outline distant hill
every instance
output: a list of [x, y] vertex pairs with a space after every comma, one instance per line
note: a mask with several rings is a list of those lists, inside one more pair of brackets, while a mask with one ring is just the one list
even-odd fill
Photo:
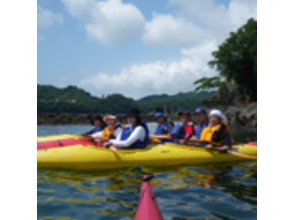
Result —
[[97, 98], [93, 96], [88, 92], [87, 92], [82, 89], [78, 88], [75, 86], [69, 86], [65, 88], [61, 89], [50, 85], [37, 85], [37, 99], [40, 100], [44, 100], [48, 101], [50, 100], [57, 101], [71, 101], [73, 100], [81, 102], [88, 100], [94, 99]]
[[145, 97], [139, 100], [143, 101], [147, 101], [156, 100], [168, 97], [170, 96], [166, 94], [161, 94], [163, 95], [150, 95]]
[[147, 113], [151, 111], [156, 107], [161, 107], [168, 106], [169, 110], [175, 111], [182, 109], [188, 109], [195, 108], [200, 105], [202, 101], [210, 98], [215, 92], [195, 92], [179, 93], [176, 95], [169, 95], [165, 94], [148, 96], [136, 101], [132, 98], [128, 98], [120, 94], [113, 94], [103, 98], [93, 96], [88, 92], [75, 86], [69, 86], [65, 88], [59, 88], [49, 85], [37, 85], [37, 113], [100, 113], [124, 113], [130, 106], [138, 107], [142, 113]]
[[185, 93], [179, 93], [175, 95], [171, 95], [171, 96], [165, 94], [161, 95], [148, 96], [137, 101], [135, 102], [141, 107], [139, 108], [148, 112], [152, 111], [156, 106], [161, 107], [168, 106], [169, 110], [178, 111], [176, 110], [183, 109], [191, 109], [196, 108], [196, 107], [201, 105], [202, 101], [211, 98], [212, 96], [215, 92], [198, 92], [200, 93], [192, 92], [189, 92]]

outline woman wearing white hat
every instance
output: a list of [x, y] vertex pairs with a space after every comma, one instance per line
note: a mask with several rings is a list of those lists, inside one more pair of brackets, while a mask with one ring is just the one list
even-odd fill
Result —
[[94, 138], [102, 139], [104, 141], [109, 141], [110, 139], [114, 139], [120, 135], [124, 128], [124, 126], [117, 121], [117, 117], [116, 116], [112, 114], [109, 114], [105, 116], [103, 120], [107, 123], [108, 126], [102, 131], [94, 134], [91, 136]]
[[227, 119], [220, 110], [212, 110], [209, 115], [209, 122], [210, 122], [209, 126], [204, 129], [201, 134], [200, 140], [200, 144], [203, 144], [207, 150], [216, 149], [214, 150], [224, 151], [224, 152], [231, 149], [231, 144], [230, 131], [227, 123]]

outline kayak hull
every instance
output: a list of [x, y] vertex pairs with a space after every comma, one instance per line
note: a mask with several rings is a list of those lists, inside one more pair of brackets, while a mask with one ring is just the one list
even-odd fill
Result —
[[[127, 167], [158, 167], [184, 165], [195, 164], [215, 163], [222, 162], [241, 161], [247, 159], [235, 155], [216, 152], [209, 152], [202, 148], [181, 145], [169, 143], [150, 145], [144, 149], [128, 150], [126, 149], [115, 152], [111, 150], [95, 146], [78, 144], [76, 145], [61, 147], [38, 150], [37, 153], [37, 169], [52, 168], [83, 170], [112, 169]], [[255, 157], [257, 156], [257, 147], [255, 146], [243, 144], [245, 145], [236, 145], [233, 147], [238, 153]]]

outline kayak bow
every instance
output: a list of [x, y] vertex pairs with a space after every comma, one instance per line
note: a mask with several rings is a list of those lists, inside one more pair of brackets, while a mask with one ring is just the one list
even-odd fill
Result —
[[154, 177], [153, 175], [151, 176], [144, 176], [139, 200], [139, 204], [135, 215], [134, 220], [161, 220], [163, 219], [156, 202], [151, 186], [149, 181]]

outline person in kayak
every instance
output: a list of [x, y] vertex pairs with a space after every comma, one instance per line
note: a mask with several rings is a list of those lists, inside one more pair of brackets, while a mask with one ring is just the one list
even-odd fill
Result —
[[104, 141], [108, 141], [111, 139], [115, 139], [120, 135], [124, 128], [124, 126], [120, 123], [117, 120], [117, 116], [113, 115], [114, 114], [109, 114], [104, 117], [104, 121], [106, 122], [108, 126], [103, 129], [103, 131], [95, 132], [97, 133], [92, 134], [92, 138], [93, 138]]
[[204, 128], [206, 128], [209, 124], [208, 116], [206, 110], [202, 107], [198, 107], [195, 111], [194, 113], [196, 121], [197, 121], [198, 125], [195, 130], [196, 132], [196, 136], [197, 140], [200, 140], [201, 134]]
[[126, 116], [126, 120], [127, 124], [123, 130], [116, 138], [117, 139], [112, 140], [111, 139], [109, 143], [104, 144], [104, 147], [109, 148], [114, 151], [116, 151], [119, 149], [134, 149], [143, 148], [147, 146], [149, 141], [149, 131], [145, 121], [141, 119], [139, 110], [136, 108], [131, 108], [127, 111]]
[[229, 150], [231, 150], [231, 144], [230, 131], [227, 123], [227, 119], [220, 110], [212, 110], [209, 115], [209, 121], [210, 123], [208, 127], [204, 128], [201, 134], [200, 141], [199, 145], [200, 145], [204, 146], [206, 150], [216, 150], [225, 152]]
[[94, 126], [96, 126], [93, 129], [81, 135], [84, 135], [82, 136], [91, 135], [95, 133], [103, 131], [106, 126], [107, 128], [107, 124], [105, 123], [100, 115], [94, 115], [91, 120], [90, 123]]
[[158, 135], [164, 135], [170, 133], [173, 127], [174, 127], [174, 123], [172, 122], [168, 122], [166, 117], [165, 116], [162, 112], [157, 112], [154, 117], [154, 119], [158, 124], [158, 125], [156, 129], [154, 134], [150, 134], [149, 137], [152, 138], [157, 138]]
[[179, 141], [182, 145], [187, 144], [190, 138], [194, 135], [195, 135], [195, 131], [193, 123], [191, 121], [191, 115], [189, 111], [184, 111], [184, 110], [180, 112], [179, 113], [178, 115], [180, 116], [181, 122], [174, 126], [170, 134], [169, 133], [170, 139], [176, 140], [180, 140]]

